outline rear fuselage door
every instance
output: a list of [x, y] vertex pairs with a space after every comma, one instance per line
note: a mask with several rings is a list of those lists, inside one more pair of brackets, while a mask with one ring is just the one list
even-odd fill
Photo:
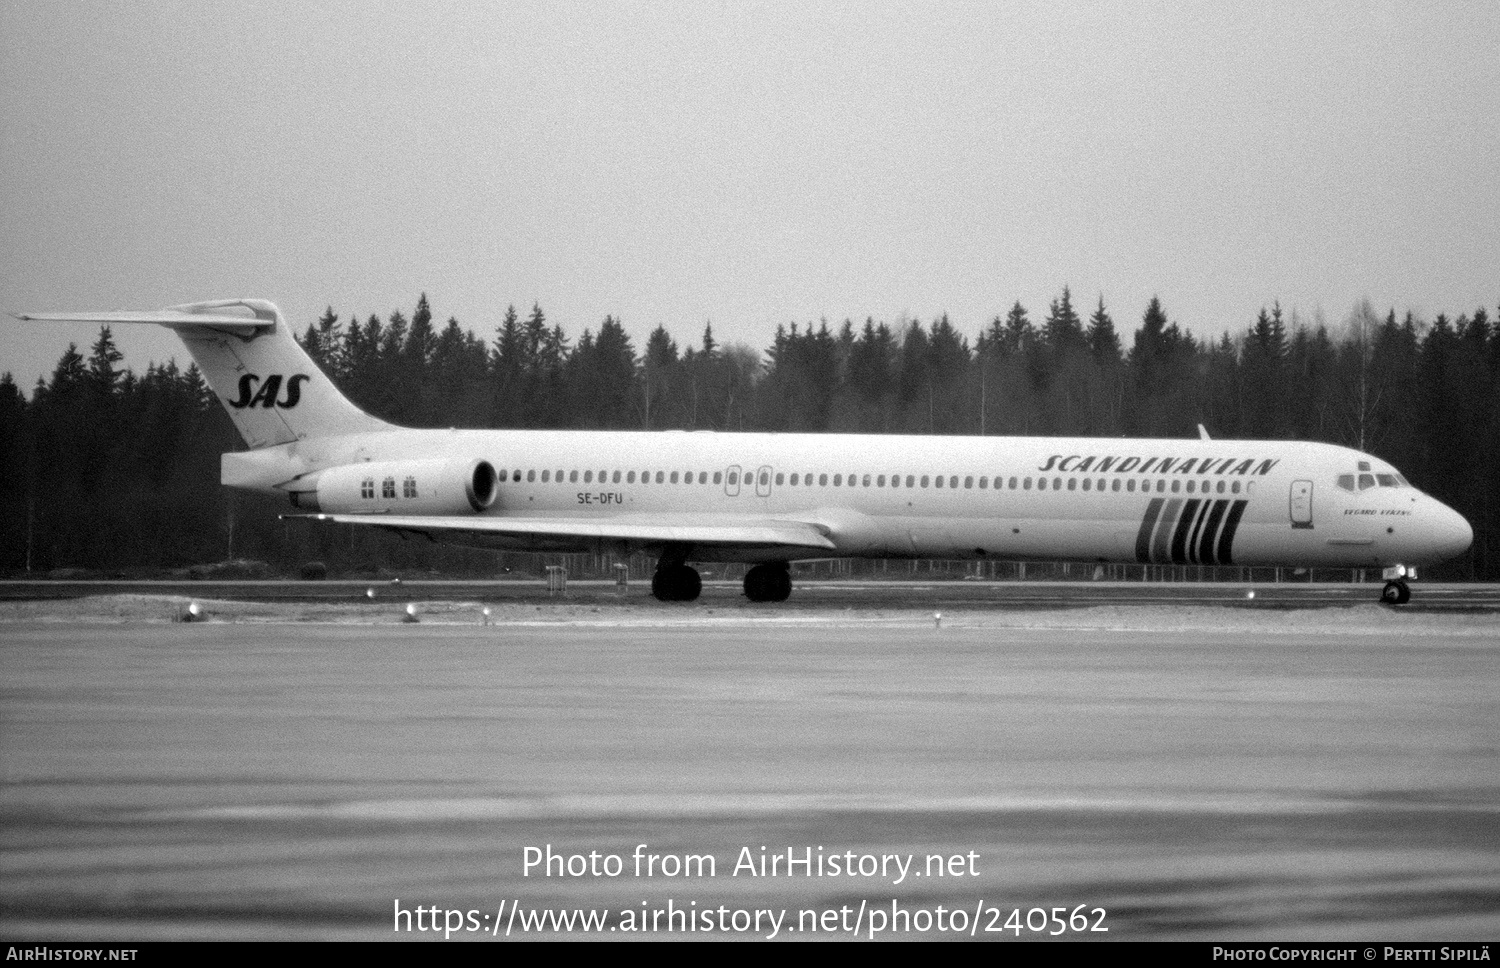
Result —
[[740, 488], [740, 479], [741, 469], [739, 465], [733, 465], [727, 468], [725, 479], [725, 491], [727, 496], [733, 497], [738, 496]]
[[1290, 520], [1293, 528], [1313, 528], [1312, 509], [1313, 482], [1304, 480], [1292, 481], [1290, 495]]

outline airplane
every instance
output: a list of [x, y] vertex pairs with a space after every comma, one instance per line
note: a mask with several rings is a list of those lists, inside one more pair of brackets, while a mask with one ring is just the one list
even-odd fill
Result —
[[754, 433], [407, 429], [374, 418], [352, 404], [304, 351], [274, 303], [258, 299], [227, 299], [180, 305], [157, 311], [26, 314], [22, 320], [160, 324], [179, 334], [249, 449], [221, 455], [222, 485], [285, 497], [295, 511], [283, 517], [366, 527], [474, 547], [538, 552], [649, 553], [657, 558], [651, 593], [662, 602], [698, 599], [702, 580], [690, 563], [747, 563], [743, 593], [754, 602], [781, 602], [791, 595], [790, 562], [843, 557], [1314, 567], [1383, 570], [1382, 603], [1406, 604], [1418, 568], [1462, 555], [1472, 543], [1472, 528], [1460, 514], [1414, 487], [1389, 463], [1353, 449], [1323, 443], [1238, 440], [1176, 439], [980, 437]]

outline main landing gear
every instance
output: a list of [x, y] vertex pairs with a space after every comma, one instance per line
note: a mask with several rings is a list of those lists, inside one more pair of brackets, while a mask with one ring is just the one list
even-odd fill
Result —
[[1401, 580], [1390, 580], [1384, 585], [1381, 595], [1381, 602], [1390, 605], [1404, 605], [1410, 600], [1411, 592], [1406, 582]]
[[701, 577], [695, 569], [682, 563], [669, 563], [665, 561], [659, 563], [652, 579], [652, 595], [660, 601], [692, 601], [697, 599], [701, 592], [702, 584]]
[[744, 589], [746, 597], [755, 602], [777, 602], [784, 601], [789, 597], [791, 590], [791, 582], [788, 563], [784, 562], [757, 565], [748, 571], [744, 580]]
[[[702, 582], [698, 572], [679, 559], [673, 560], [664, 557], [658, 564], [652, 579], [652, 595], [662, 602], [683, 602], [696, 600], [701, 594]], [[790, 596], [791, 582], [788, 562], [775, 562], [751, 567], [744, 579], [744, 593], [752, 602], [782, 602]]]

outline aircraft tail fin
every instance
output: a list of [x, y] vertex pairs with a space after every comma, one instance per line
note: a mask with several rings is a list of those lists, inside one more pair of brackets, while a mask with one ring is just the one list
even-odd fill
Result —
[[255, 299], [228, 299], [180, 305], [156, 311], [25, 314], [20, 319], [102, 323], [154, 323], [172, 328], [181, 338], [247, 445], [253, 450], [299, 440], [388, 429], [390, 425], [367, 414], [350, 402], [307, 354], [273, 302]]

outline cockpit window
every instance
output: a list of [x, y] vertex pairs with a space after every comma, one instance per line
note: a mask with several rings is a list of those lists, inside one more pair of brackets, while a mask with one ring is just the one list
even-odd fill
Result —
[[1403, 476], [1397, 473], [1368, 473], [1369, 463], [1361, 461], [1359, 465], [1363, 472], [1358, 474], [1341, 474], [1337, 476], [1337, 486], [1341, 489], [1352, 492], [1365, 490], [1375, 487], [1406, 487], [1410, 486]]

